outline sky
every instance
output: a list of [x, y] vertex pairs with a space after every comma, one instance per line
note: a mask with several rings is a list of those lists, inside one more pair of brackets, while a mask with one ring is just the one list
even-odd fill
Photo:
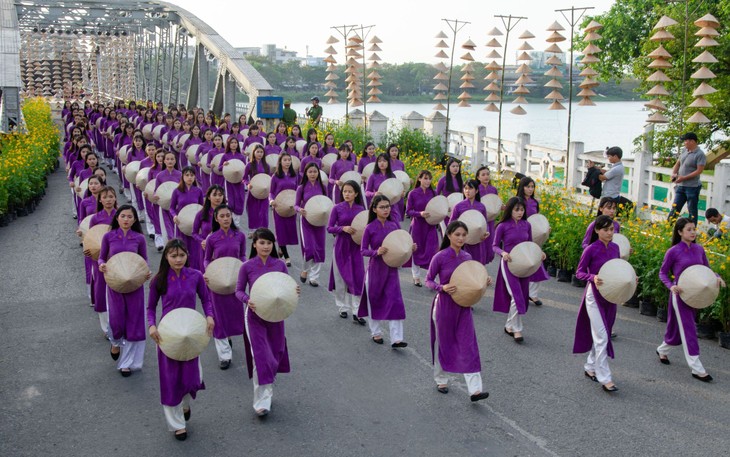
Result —
[[[575, 7], [595, 7], [585, 14], [595, 15], [605, 12], [612, 6], [614, 0], [595, 0], [583, 3], [566, 0], [513, 0], [509, 2], [498, 2], [491, 0], [408, 0], [366, 0], [362, 1], [322, 0], [310, 3], [301, 1], [283, 0], [273, 3], [238, 3], [227, 0], [168, 0], [169, 2], [189, 11], [207, 23], [234, 47], [259, 47], [265, 44], [275, 44], [280, 48], [297, 51], [299, 57], [305, 57], [308, 48], [311, 56], [325, 56], [326, 40], [333, 34], [341, 41], [333, 46], [340, 52], [335, 57], [340, 64], [344, 62], [344, 43], [340, 36], [329, 27], [340, 25], [375, 25], [368, 40], [374, 35], [382, 40], [380, 56], [383, 62], [392, 63], [417, 62], [437, 63], [435, 35], [441, 31], [453, 36], [443, 19], [456, 19], [469, 22], [457, 35], [457, 47], [470, 38], [478, 46], [472, 54], [477, 61], [486, 61], [487, 49], [484, 45], [492, 38], [487, 36], [488, 31], [497, 26], [504, 31], [502, 24], [495, 14], [528, 17], [519, 22], [511, 35], [507, 61], [512, 64], [516, 48], [520, 43], [516, 36], [527, 30], [537, 37], [529, 42], [538, 51], [548, 46], [545, 39], [549, 33], [544, 30], [557, 19], [568, 30], [568, 23], [555, 9]], [[255, 19], [249, 17], [249, 5], [254, 5]], [[459, 49], [456, 55], [460, 56], [467, 51]], [[496, 37], [503, 44], [504, 37]]]

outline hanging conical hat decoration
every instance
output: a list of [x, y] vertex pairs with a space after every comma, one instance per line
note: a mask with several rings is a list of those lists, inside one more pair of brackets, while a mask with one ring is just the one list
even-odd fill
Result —
[[703, 66], [702, 67], [690, 76], [690, 78], [695, 79], [712, 79], [716, 78], [716, 75], [710, 70], [707, 67]]
[[402, 184], [398, 178], [388, 178], [381, 183], [377, 191], [382, 194], [388, 198], [392, 204], [394, 204], [401, 200], [404, 189]]
[[230, 183], [237, 184], [241, 183], [243, 176], [245, 168], [243, 161], [236, 159], [230, 159], [223, 167], [223, 175], [226, 181]]
[[210, 338], [207, 333], [207, 321], [201, 314], [193, 309], [183, 307], [171, 310], [162, 318], [157, 328], [160, 338], [159, 348], [168, 358], [182, 362], [191, 360], [199, 356], [208, 345]]
[[689, 107], [696, 108], [703, 108], [712, 107], [712, 104], [703, 97], [699, 95], [689, 106]]
[[185, 205], [177, 215], [178, 221], [178, 229], [183, 233], [188, 236], [192, 236], [194, 222], [197, 215], [202, 209], [204, 207], [202, 205], [195, 203]]
[[81, 232], [81, 237], [83, 238], [86, 233], [89, 229], [90, 227], [90, 223], [93, 216], [93, 214], [86, 216], [81, 222], [78, 227]]
[[491, 222], [495, 220], [501, 211], [503, 203], [499, 196], [495, 194], [487, 194], [481, 197], [481, 203], [485, 206], [487, 213], [487, 220]]
[[136, 176], [140, 168], [141, 162], [139, 161], [132, 161], [124, 166], [125, 179], [130, 182], [136, 182]]
[[451, 298], [459, 305], [465, 307], [471, 307], [479, 302], [486, 292], [489, 276], [484, 265], [477, 261], [473, 260], [469, 260], [460, 264], [452, 273], [449, 285], [456, 286], [456, 291], [451, 294]]
[[678, 279], [677, 284], [682, 291], [680, 295], [681, 299], [690, 306], [696, 309], [702, 309], [711, 306], [716, 300], [719, 293], [718, 279], [716, 274], [709, 268], [703, 265], [694, 265], [685, 269]]
[[464, 196], [463, 194], [458, 192], [455, 192], [448, 195], [447, 198], [449, 205], [449, 210], [448, 208], [449, 214], [450, 214], [456, 204], [464, 200]]
[[620, 254], [620, 258], [624, 260], [628, 260], [630, 253], [631, 249], [630, 242], [627, 237], [622, 234], [618, 233], [614, 233], [613, 236], [612, 242], [619, 246]]
[[540, 267], [542, 263], [542, 251], [536, 243], [527, 241], [517, 244], [510, 252], [511, 261], [507, 265], [510, 272], [514, 275], [521, 278], [526, 278], [532, 276]]
[[466, 224], [468, 231], [466, 243], [470, 245], [477, 245], [482, 241], [481, 238], [487, 231], [487, 222], [483, 215], [478, 210], [467, 210], [459, 216], [458, 220]]
[[296, 199], [296, 191], [291, 189], [280, 191], [274, 200], [276, 204], [275, 210], [278, 215], [282, 217], [290, 217], [295, 215], [296, 211], [294, 207]]
[[153, 125], [151, 124], [147, 124], [142, 128], [142, 132], [143, 136], [146, 141], [149, 141], [153, 139], [153, 135], [152, 130]]
[[83, 198], [85, 194], [88, 189], [88, 178], [86, 178], [77, 185], [76, 184], [75, 190], [79, 198]]
[[605, 263], [598, 272], [598, 276], [602, 280], [602, 284], [596, 287], [603, 298], [611, 303], [618, 304], [623, 304], [633, 296], [637, 286], [635, 269], [626, 260], [620, 259], [612, 259]]
[[354, 217], [350, 225], [354, 230], [355, 228], [355, 233], [350, 236], [356, 244], [360, 245], [362, 240], [363, 233], [368, 223], [368, 211], [363, 210]]
[[146, 261], [139, 255], [135, 253], [125, 251], [116, 254], [106, 261], [107, 271], [104, 276], [107, 286], [119, 293], [130, 293], [142, 287], [146, 280], [146, 276], [150, 271]]
[[411, 257], [412, 253], [413, 240], [411, 236], [406, 230], [398, 229], [388, 234], [383, 241], [382, 246], [388, 249], [388, 252], [382, 255], [383, 261], [389, 266], [395, 268], [399, 268], [405, 264]]
[[99, 224], [89, 229], [83, 237], [83, 251], [89, 250], [91, 253], [91, 257], [94, 261], [98, 260], [100, 252], [102, 239], [105, 234], [110, 230], [110, 226], [106, 224]]
[[159, 197], [157, 204], [162, 208], [166, 210], [170, 210], [170, 205], [173, 192], [178, 186], [178, 182], [166, 182], [159, 185], [155, 191], [155, 196]]
[[704, 51], [698, 56], [692, 60], [692, 62], [697, 63], [701, 63], [705, 64], [710, 63], [717, 63], [718, 59], [712, 55], [709, 51]]
[[353, 171], [348, 171], [342, 174], [340, 178], [339, 177], [339, 181], [343, 184], [348, 181], [354, 181], [360, 185], [362, 181], [362, 176], [357, 171], [351, 170]]
[[279, 272], [269, 272], [259, 277], [251, 287], [250, 294], [250, 301], [256, 305], [256, 315], [267, 322], [281, 322], [292, 314], [297, 306], [299, 297], [297, 291], [297, 283], [292, 277], [285, 273]]
[[204, 153], [200, 158], [200, 160], [198, 164], [203, 172], [209, 175], [211, 174], [211, 168], [209, 164], [208, 159], [209, 153]]
[[322, 170], [326, 173], [328, 174], [330, 172], [331, 166], [335, 163], [338, 158], [338, 154], [332, 153], [328, 153], [323, 156], [321, 160], [322, 166]]
[[161, 141], [162, 130], [163, 130], [165, 126], [163, 125], [159, 125], [155, 127], [154, 127], [152, 131], [153, 138], [158, 141]]
[[193, 144], [188, 147], [185, 154], [187, 159], [191, 164], [196, 165], [198, 164], [198, 160], [196, 156], [198, 149], [200, 145], [198, 144]]
[[374, 171], [376, 162], [372, 162], [368, 164], [363, 168], [362, 177], [366, 180], [371, 176]]
[[223, 175], [223, 171], [219, 171], [219, 166], [221, 165], [221, 161], [224, 155], [223, 153], [218, 153], [218, 154], [214, 156], [210, 162], [210, 168], [213, 173], [220, 176]]
[[678, 22], [671, 18], [665, 15], [660, 18], [660, 19], [657, 23], [653, 28], [654, 29], [661, 29], [669, 27], [678, 24]]
[[317, 195], [309, 198], [304, 207], [306, 214], [305, 218], [312, 226], [321, 227], [327, 225], [330, 213], [334, 205], [332, 201], [327, 197], [323, 195]]
[[264, 173], [257, 173], [250, 181], [251, 187], [249, 191], [251, 195], [255, 198], [260, 199], [267, 199], [270, 191], [271, 183], [271, 176]]
[[538, 213], [531, 216], [526, 220], [530, 223], [532, 231], [532, 237], [533, 241], [541, 247], [547, 239], [550, 233], [550, 226], [549, 222], [545, 216]]
[[117, 154], [122, 164], [126, 164], [128, 161], [128, 155], [129, 145], [125, 145], [121, 147], [120, 147]]
[[711, 14], [709, 13], [693, 22], [698, 27], [718, 28], [720, 25], [719, 21]]
[[225, 295], [233, 294], [235, 292], [239, 271], [243, 262], [236, 257], [221, 257], [210, 263], [206, 269], [204, 276], [208, 281], [208, 286], [210, 290], [218, 294]]
[[710, 123], [710, 119], [701, 112], [697, 111], [691, 116], [687, 120], [688, 123]]
[[524, 115], [527, 113], [525, 109], [518, 105], [510, 110], [510, 113], [517, 115]]

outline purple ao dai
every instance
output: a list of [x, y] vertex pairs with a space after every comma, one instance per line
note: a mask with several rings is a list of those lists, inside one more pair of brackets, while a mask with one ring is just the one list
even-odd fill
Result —
[[353, 240], [351, 235], [343, 231], [343, 227], [350, 226], [356, 215], [365, 210], [364, 206], [355, 203], [351, 205], [345, 201], [334, 206], [332, 210], [327, 228], [328, 232], [336, 236], [333, 249], [333, 265], [330, 272], [329, 291], [335, 290], [334, 266], [335, 262], [339, 273], [347, 287], [347, 293], [358, 297], [362, 294], [364, 273], [364, 264], [359, 245]]
[[[219, 294], [211, 291], [210, 294], [213, 305], [213, 313], [216, 324], [214, 328], [214, 338], [220, 339], [243, 334], [243, 308], [240, 301], [236, 299], [235, 294]], [[222, 257], [233, 257], [245, 261], [246, 255], [246, 236], [238, 230], [229, 229], [227, 233], [221, 229], [209, 235], [206, 244], [204, 265], [205, 269], [212, 261]]]
[[[320, 227], [313, 226], [307, 221], [305, 217], [300, 217], [302, 258], [306, 261], [311, 259], [316, 263], [323, 263], [325, 259], [326, 230], [324, 226]], [[326, 195], [326, 191], [323, 191], [321, 182], [318, 180], [314, 183], [308, 181], [297, 188], [295, 208], [299, 213], [305, 206], [307, 201], [312, 197], [316, 195]]]
[[428, 203], [436, 194], [434, 190], [430, 188], [426, 190], [419, 187], [410, 192], [407, 199], [406, 213], [411, 219], [410, 232], [414, 242], [417, 246], [416, 250], [413, 254], [413, 262], [418, 266], [422, 268], [428, 268], [434, 255], [438, 252], [439, 244], [437, 225], [430, 225], [421, 215]]
[[397, 222], [389, 220], [382, 222], [377, 219], [367, 225], [364, 231], [361, 246], [361, 254], [370, 258], [368, 265], [363, 292], [357, 317], [365, 317], [369, 315], [376, 320], [402, 320], [406, 318], [405, 308], [400, 287], [398, 269], [388, 266], [377, 252], [388, 234], [400, 228]]

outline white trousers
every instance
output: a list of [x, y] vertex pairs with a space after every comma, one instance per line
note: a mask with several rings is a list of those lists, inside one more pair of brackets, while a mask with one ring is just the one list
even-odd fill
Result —
[[[685, 335], [681, 316], [679, 312], [678, 305], [676, 299], [676, 295], [672, 293], [672, 304], [675, 315], [677, 319], [681, 338], [683, 351], [686, 362], [691, 369], [693, 374], [701, 375], [705, 375], [706, 371], [703, 366], [699, 358], [699, 355], [695, 356], [689, 355], [687, 348]], [[673, 347], [664, 342], [657, 348], [657, 352], [661, 355], [667, 356], [672, 348]]]
[[584, 369], [588, 372], [594, 372], [598, 381], [602, 384], [607, 384], [612, 381], [610, 369], [608, 363], [607, 344], [608, 346], [608, 335], [598, 306], [592, 291], [592, 287], [588, 283], [586, 291], [586, 308], [590, 322], [593, 345], [591, 350], [588, 355]]
[[168, 429], [170, 431], [174, 431], [181, 430], [186, 428], [186, 424], [184, 416], [184, 411], [189, 409], [189, 403], [191, 399], [190, 394], [184, 396], [181, 403], [173, 407], [169, 406], [163, 405], [163, 410]]
[[232, 218], [233, 222], [239, 229], [242, 227], [241, 222], [242, 222], [243, 214], [240, 214], [232, 213]]
[[165, 219], [163, 213], [162, 207], [159, 207], [159, 217], [161, 234], [162, 238], [162, 242], [163, 246], [171, 239], [171, 234], [168, 234], [167, 231], [165, 223]]
[[99, 318], [100, 325], [102, 332], [108, 337], [106, 338], [110, 338], [109, 321], [109, 319], [108, 312], [99, 312], [101, 313], [97, 313]]
[[[434, 379], [437, 385], [447, 385], [449, 379], [447, 373], [442, 369], [438, 355], [438, 332], [436, 331], [434, 346]], [[481, 375], [478, 371], [477, 373], [463, 373], [469, 395], [473, 395], [482, 391], [482, 380]], [[434, 328], [437, 329], [436, 324], [436, 308], [438, 305], [438, 299], [437, 301], [431, 317], [434, 324]]]
[[529, 297], [532, 298], [536, 299], [539, 297], [539, 293], [541, 284], [540, 282], [530, 282], [529, 285]]
[[[271, 384], [260, 385], [258, 381], [258, 375], [254, 357], [251, 358], [253, 367], [252, 373], [253, 389], [253, 409], [256, 411], [263, 410], [270, 411], [273, 395], [273, 383]], [[249, 310], [246, 306], [244, 313], [244, 321], [246, 329], [246, 338], [249, 338], [249, 346], [251, 343], [249, 337], [250, 333], [248, 325], [248, 316]]]
[[110, 340], [113, 345], [120, 347], [121, 351], [117, 364], [117, 369], [123, 369], [138, 370], [142, 369], [144, 359], [145, 341], [135, 341], [133, 342], [122, 339], [123, 340]]
[[322, 263], [317, 263], [313, 260], [305, 260], [304, 265], [303, 271], [307, 273], [307, 280], [312, 281], [318, 282], [320, 274]]
[[370, 318], [368, 322], [372, 337], [378, 336], [382, 336], [382, 325], [387, 322], [389, 326], [389, 332], [391, 343], [399, 342], [403, 341], [404, 328], [403, 326], [404, 320], [377, 320]]
[[348, 293], [347, 286], [339, 272], [333, 253], [332, 265], [335, 288], [334, 293], [336, 305], [337, 305], [339, 312], [351, 312], [355, 315], [359, 307], [360, 297]]
[[411, 270], [413, 279], [416, 280], [421, 280], [421, 268], [417, 265], [414, 263], [412, 263]]
[[505, 261], [502, 259], [501, 271], [507, 290], [510, 296], [510, 306], [506, 323], [504, 327], [513, 332], [522, 332], [523, 328], [522, 317], [518, 312], [506, 271]]
[[219, 361], [230, 361], [232, 358], [232, 350], [231, 346], [228, 341], [228, 338], [221, 339], [214, 339], [215, 346]]

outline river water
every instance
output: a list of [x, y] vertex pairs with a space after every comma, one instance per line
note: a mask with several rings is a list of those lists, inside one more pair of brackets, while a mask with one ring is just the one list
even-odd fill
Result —
[[[648, 113], [643, 110], [643, 102], [602, 102], [597, 98], [595, 106], [580, 106], [573, 104], [571, 137], [573, 141], [582, 141], [585, 145], [585, 151], [602, 150], [609, 146], [620, 146], [629, 157], [633, 148], [633, 140], [642, 133]], [[567, 144], [567, 110], [555, 111], [548, 110], [549, 104], [533, 104], [523, 105], [528, 114], [520, 116], [511, 114], [509, 110], [515, 105], [505, 104], [503, 111], [502, 130], [502, 139], [514, 141], [519, 133], [529, 133], [533, 144], [564, 149]], [[484, 111], [484, 105], [473, 105], [469, 107], [459, 107], [453, 104], [450, 111], [451, 121], [450, 129], [471, 132], [479, 125], [486, 126], [487, 136], [497, 137], [498, 127], [498, 114]], [[403, 115], [415, 111], [425, 116], [431, 115], [434, 104], [414, 104], [381, 103], [368, 105], [368, 114], [375, 110], [390, 118], [395, 125], [399, 124]], [[324, 117], [338, 119], [345, 116], [345, 103], [331, 104], [323, 104]], [[302, 116], [307, 104], [296, 103], [291, 106]]]

